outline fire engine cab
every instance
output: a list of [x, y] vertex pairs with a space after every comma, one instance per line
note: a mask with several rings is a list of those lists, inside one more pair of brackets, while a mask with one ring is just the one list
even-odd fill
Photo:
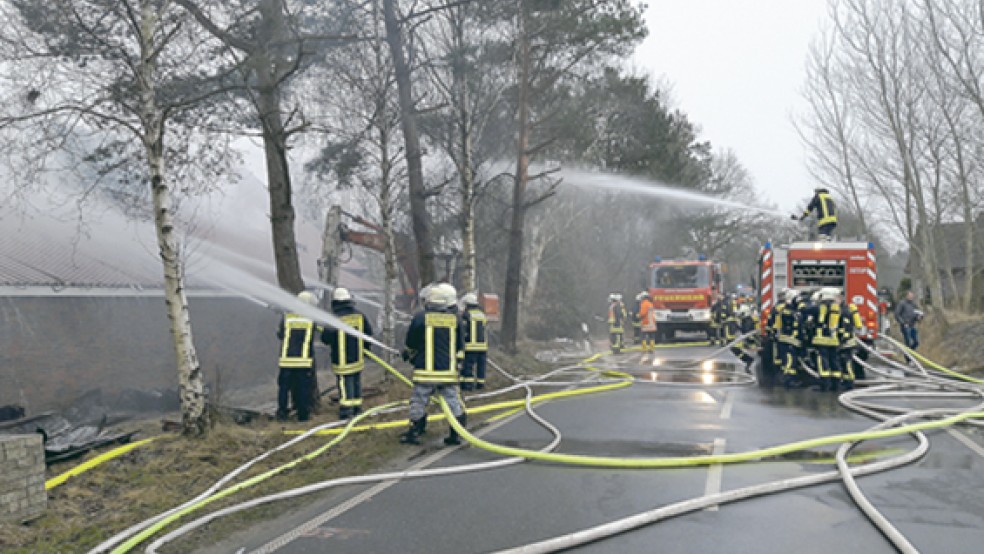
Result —
[[759, 262], [760, 275], [759, 296], [762, 324], [768, 320], [769, 313], [776, 304], [779, 292], [786, 287], [801, 291], [815, 290], [824, 287], [837, 287], [843, 291], [843, 298], [856, 306], [864, 322], [867, 338], [875, 338], [878, 332], [879, 304], [877, 285], [876, 260], [873, 244], [868, 242], [798, 242], [776, 247], [768, 241], [760, 251]]
[[697, 260], [665, 260], [658, 258], [650, 264], [647, 287], [654, 306], [659, 342], [665, 342], [673, 339], [677, 331], [710, 333], [711, 307], [717, 300], [722, 291], [722, 269], [720, 264], [699, 256]]

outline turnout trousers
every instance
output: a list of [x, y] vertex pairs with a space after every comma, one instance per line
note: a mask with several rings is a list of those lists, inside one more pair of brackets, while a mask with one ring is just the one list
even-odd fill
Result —
[[336, 375], [336, 382], [339, 393], [339, 417], [342, 419], [357, 415], [361, 412], [361, 407], [363, 401], [361, 387], [361, 371], [353, 373], [340, 375]]
[[315, 371], [311, 368], [285, 368], [281, 367], [278, 376], [278, 403], [277, 418], [283, 420], [287, 419], [289, 412], [289, 401], [292, 401], [293, 405], [297, 412], [298, 421], [307, 421], [310, 417], [312, 394], [312, 385]]
[[461, 367], [461, 390], [484, 389], [486, 377], [487, 355], [485, 352], [466, 352]]

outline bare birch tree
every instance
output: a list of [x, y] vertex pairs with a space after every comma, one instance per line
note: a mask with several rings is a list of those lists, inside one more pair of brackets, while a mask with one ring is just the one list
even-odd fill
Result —
[[184, 433], [191, 435], [204, 435], [208, 425], [204, 380], [194, 344], [185, 290], [183, 253], [174, 206], [176, 188], [194, 185], [175, 181], [178, 172], [189, 174], [193, 144], [207, 141], [195, 131], [204, 119], [193, 109], [219, 89], [228, 67], [212, 56], [215, 49], [188, 32], [187, 18], [168, 0], [121, 0], [117, 2], [57, 0], [40, 4], [27, 0], [7, 0], [0, 5], [5, 23], [1, 36], [3, 65], [8, 69], [0, 125], [7, 148], [22, 151], [28, 164], [14, 173], [26, 180], [45, 175], [48, 161], [60, 156], [94, 168], [109, 180], [138, 180], [150, 198], [163, 271], [166, 308], [177, 361], [177, 373]]

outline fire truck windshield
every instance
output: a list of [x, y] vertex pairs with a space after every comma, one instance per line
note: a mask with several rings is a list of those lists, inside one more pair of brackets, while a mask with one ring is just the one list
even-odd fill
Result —
[[653, 268], [652, 276], [651, 287], [656, 288], [668, 288], [672, 289], [693, 288], [705, 288], [710, 286], [710, 272], [708, 266], [696, 265], [682, 265], [678, 266], [661, 266]]

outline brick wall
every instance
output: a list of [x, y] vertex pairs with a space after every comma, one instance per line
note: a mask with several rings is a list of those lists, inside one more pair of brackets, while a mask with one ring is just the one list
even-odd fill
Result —
[[37, 434], [29, 435], [0, 435], [0, 521], [24, 521], [40, 516], [45, 510], [47, 503], [47, 496], [44, 486], [45, 472], [44, 453], [41, 436]]

